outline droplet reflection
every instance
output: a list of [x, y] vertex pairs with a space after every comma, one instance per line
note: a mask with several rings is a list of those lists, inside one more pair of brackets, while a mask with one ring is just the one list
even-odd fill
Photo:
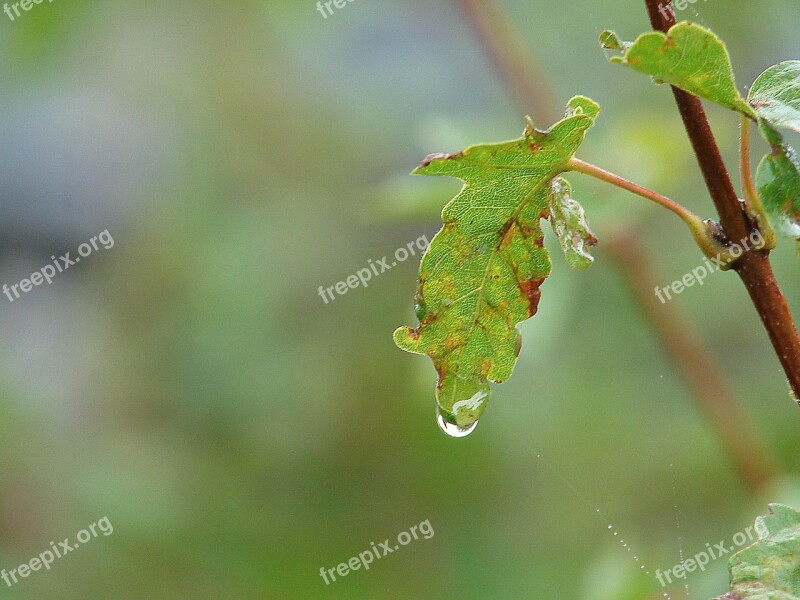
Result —
[[454, 423], [449, 422], [443, 417], [437, 405], [436, 412], [436, 420], [441, 430], [449, 436], [455, 438], [460, 438], [465, 437], [474, 431], [478, 424], [477, 420], [465, 427], [462, 427]]

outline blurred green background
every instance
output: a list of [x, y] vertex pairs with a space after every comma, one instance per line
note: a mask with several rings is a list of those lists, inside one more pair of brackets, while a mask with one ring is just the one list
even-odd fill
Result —
[[[595, 264], [588, 272], [572, 272], [548, 234], [554, 265], [536, 317], [521, 326], [525, 343], [513, 379], [498, 387], [477, 431], [463, 440], [449, 439], [435, 426], [431, 361], [399, 351], [392, 343], [393, 328], [412, 323], [417, 257], [325, 305], [316, 292], [440, 226], [438, 212], [461, 184], [405, 176], [427, 153], [519, 136], [524, 117], [455, 2], [356, 0], [325, 19], [311, 1], [53, 2], [11, 20], [0, 14], [1, 139], [0, 276], [9, 286], [107, 228], [116, 242], [12, 303], [0, 296], [3, 337], [0, 415], [0, 568], [12, 569], [106, 515], [114, 526], [113, 536], [101, 537], [0, 593], [11, 599], [551, 599], [622, 600], [662, 598], [663, 589], [639, 567], [664, 570], [745, 528], [774, 500], [800, 506], [800, 418], [775, 355], [741, 284], [733, 274], [715, 274], [669, 303], [709, 343], [747, 416], [747, 423], [773, 456], [777, 474], [757, 492], [745, 485], [715, 431], [644, 318], [605, 241], [620, 228], [635, 232], [653, 263], [658, 283], [667, 285], [703, 261], [679, 220], [628, 195], [573, 175], [571, 180], [599, 239]], [[649, 26], [640, 2], [497, 1], [518, 29], [559, 112], [569, 97], [580, 92], [600, 102], [604, 109], [580, 156], [682, 201], [704, 217], [714, 216], [668, 90], [606, 61], [596, 35], [609, 26], [629, 40]], [[800, 56], [796, 0], [706, 0], [678, 14], [711, 27], [727, 42], [742, 86], [774, 62]], [[326, 586], [319, 573], [427, 519], [436, 533]], [[800, 315], [798, 257], [786, 242], [773, 254], [776, 272], [795, 314]], [[726, 560], [687, 580], [692, 598], [709, 598], [726, 590]], [[712, 107], [709, 115], [731, 166], [735, 166], [737, 117]], [[668, 590], [674, 600], [687, 595], [681, 584]]]

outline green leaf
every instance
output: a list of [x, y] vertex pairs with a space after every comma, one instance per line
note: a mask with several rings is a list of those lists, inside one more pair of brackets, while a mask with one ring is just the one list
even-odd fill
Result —
[[624, 64], [659, 81], [668, 83], [694, 95], [755, 118], [756, 114], [737, 89], [729, 55], [723, 42], [711, 31], [699, 25], [687, 22], [682, 22], [673, 26], [667, 34], [660, 32], [643, 33], [633, 44], [621, 43], [616, 35], [609, 31], [601, 33], [601, 44], [623, 50], [623, 55], [611, 57], [610, 61]]
[[800, 512], [782, 504], [770, 504], [770, 514], [757, 518], [755, 528], [759, 538], [757, 542], [734, 555], [729, 562], [732, 592], [722, 598], [735, 598], [741, 600], [797, 600], [800, 596]]
[[616, 33], [610, 30], [604, 30], [599, 37], [600, 46], [606, 49], [624, 51], [632, 44], [623, 42]]
[[777, 128], [785, 128], [800, 132], [800, 61], [785, 61], [767, 69], [756, 79], [749, 93], [748, 100], [758, 115], [759, 132], [771, 147], [771, 152], [762, 159], [756, 172], [756, 184], [766, 213], [772, 227], [779, 235], [800, 240], [800, 162], [794, 149], [786, 143]]
[[[756, 185], [769, 221], [776, 233], [784, 237], [793, 238], [800, 240], [800, 162], [794, 149], [786, 143], [772, 144], [772, 152], [764, 157], [758, 167], [756, 174]], [[780, 136], [773, 130], [773, 134]]]
[[751, 88], [748, 98], [750, 104], [759, 116], [769, 122], [773, 127], [791, 129], [800, 133], [800, 61], [793, 60], [783, 62], [773, 66], [764, 71], [756, 80]]
[[591, 231], [586, 220], [583, 208], [579, 203], [572, 198], [572, 191], [569, 182], [560, 177], [551, 181], [551, 192], [549, 198], [549, 213], [552, 226], [567, 260], [571, 266], [580, 269], [585, 269], [592, 265], [594, 259], [590, 253], [590, 247], [596, 244], [597, 240]]
[[544, 246], [540, 220], [549, 216], [553, 203], [558, 214], [554, 219], [565, 235], [577, 235], [585, 246], [589, 240], [580, 228], [583, 222], [574, 206], [564, 200], [564, 184], [560, 179], [555, 192], [552, 180], [565, 170], [599, 111], [599, 106], [588, 98], [576, 97], [569, 101], [567, 116], [547, 131], [538, 131], [529, 123], [521, 138], [507, 142], [469, 147], [459, 154], [431, 154], [413, 173], [424, 175], [444, 175], [458, 178], [466, 182], [460, 193], [444, 207], [442, 214], [444, 225], [431, 242], [421, 262], [416, 302], [419, 325], [415, 330], [404, 326], [395, 331], [394, 340], [401, 349], [430, 356], [439, 375], [436, 396], [440, 425], [454, 436], [470, 432], [483, 412], [489, 399], [489, 381], [501, 383], [513, 372], [521, 342], [515, 325], [536, 313], [540, 294], [539, 288], [551, 271], [550, 257]]

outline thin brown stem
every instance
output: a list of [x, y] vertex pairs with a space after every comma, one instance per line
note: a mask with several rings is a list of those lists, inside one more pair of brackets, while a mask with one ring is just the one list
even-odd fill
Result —
[[455, 0], [482, 45], [484, 50], [523, 110], [529, 112], [536, 123], [548, 126], [561, 117], [552, 110], [558, 105], [548, 87], [542, 83], [543, 79], [537, 64], [532, 60], [525, 46], [524, 40], [505, 14], [490, 0]]
[[588, 175], [645, 198], [671, 211], [685, 221], [694, 221], [701, 222], [698, 216], [680, 204], [650, 189], [630, 181], [609, 171], [573, 157], [568, 165], [571, 170]]
[[[761, 319], [796, 397], [800, 399], [800, 339], [791, 312], [776, 280], [769, 259], [769, 249], [746, 251], [732, 267], [740, 276]], [[722, 229], [733, 242], [737, 243], [750, 235], [754, 227], [736, 193], [699, 99], [673, 86], [672, 91], [707, 186], [720, 218]], [[671, 0], [645, 0], [651, 22], [654, 29], [666, 32], [675, 22], [674, 11]]]
[[725, 247], [715, 240], [702, 220], [694, 213], [682, 205], [648, 188], [642, 186], [601, 168], [573, 157], [568, 164], [568, 169], [588, 175], [649, 200], [669, 210], [681, 218], [688, 227], [696, 243], [708, 258], [723, 257], [726, 251]]

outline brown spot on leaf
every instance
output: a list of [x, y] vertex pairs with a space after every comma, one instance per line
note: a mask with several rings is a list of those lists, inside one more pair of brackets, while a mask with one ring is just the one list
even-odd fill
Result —
[[534, 280], [524, 280], [519, 282], [519, 286], [527, 298], [529, 305], [529, 315], [532, 316], [536, 314], [538, 308], [538, 304], [541, 296], [540, 287], [544, 280], [544, 278]]
[[420, 335], [420, 327], [414, 328], [406, 327], [405, 330], [408, 336], [414, 340], [418, 340]]
[[445, 337], [443, 344], [445, 351], [451, 351], [463, 344], [457, 337], [454, 333]]
[[499, 233], [499, 237], [500, 241], [498, 246], [501, 250], [506, 247], [510, 244], [513, 239], [515, 233], [512, 229], [516, 224], [515, 220], [511, 219], [504, 224]]
[[432, 161], [436, 160], [445, 160], [450, 159], [458, 155], [456, 155], [445, 153], [431, 153], [424, 158], [420, 166], [422, 168], [429, 166]]

